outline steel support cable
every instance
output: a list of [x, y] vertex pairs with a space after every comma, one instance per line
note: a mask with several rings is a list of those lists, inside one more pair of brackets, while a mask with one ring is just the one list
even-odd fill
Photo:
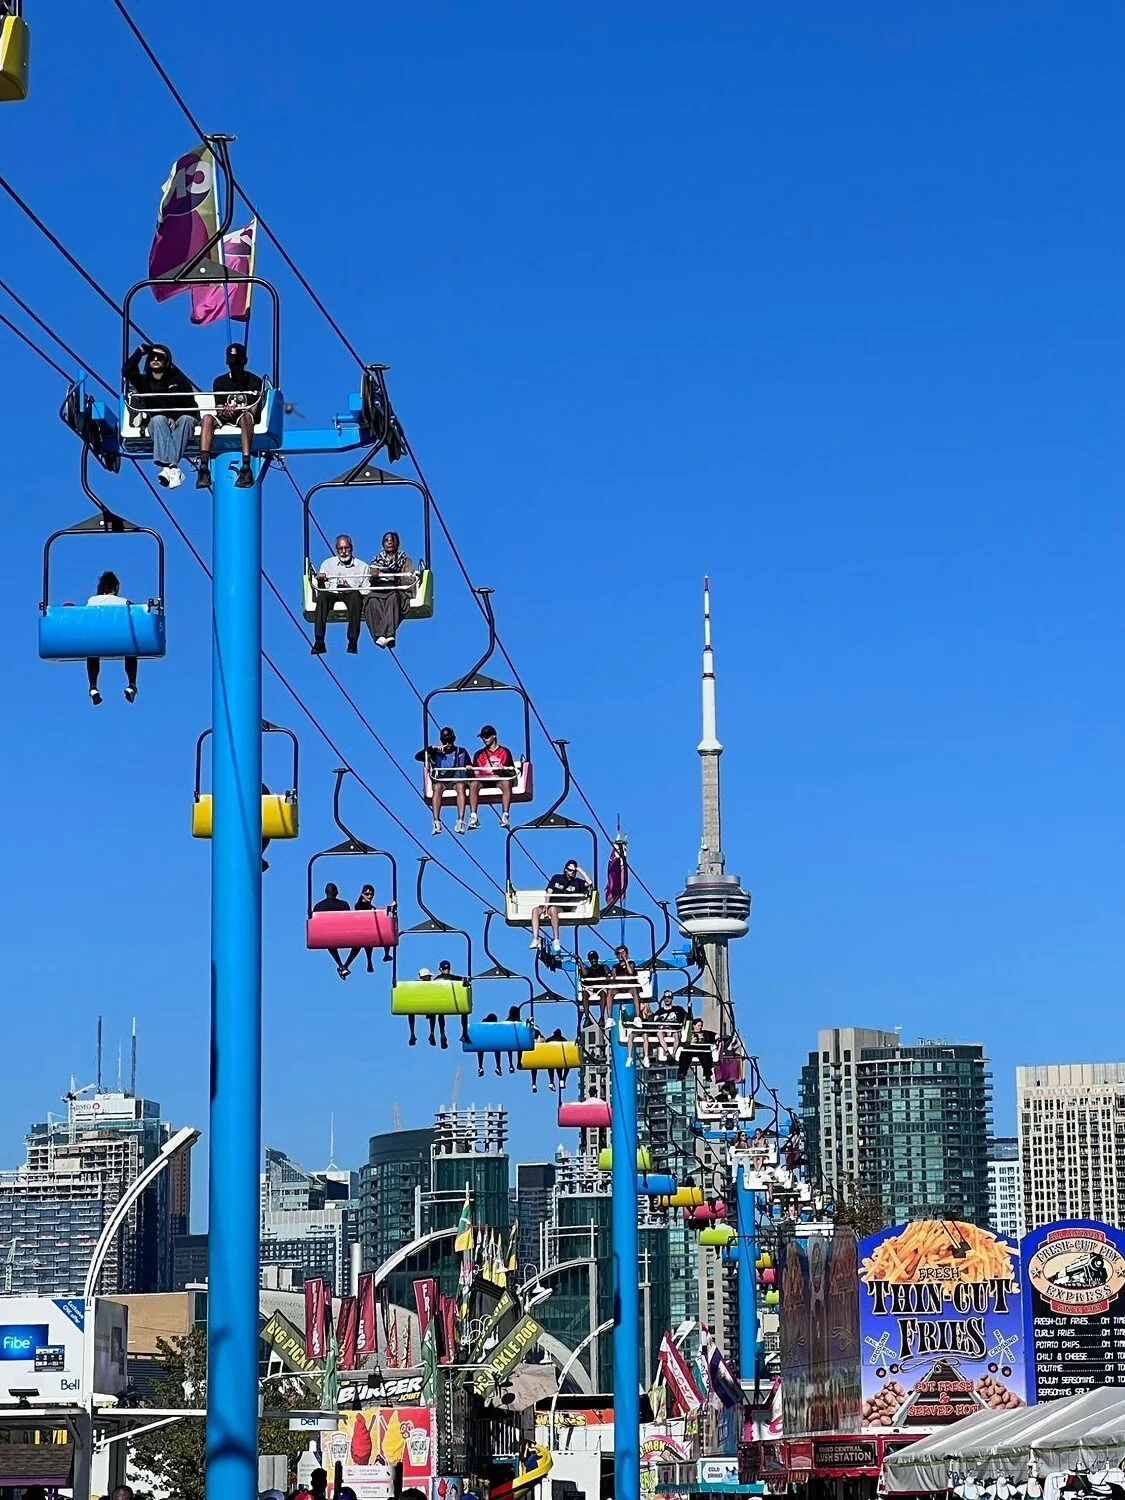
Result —
[[[401, 820], [353, 765], [297, 691], [268, 652], [262, 651], [263, 660], [342, 765], [346, 766], [357, 782], [395, 825], [424, 853], [430, 852], [408, 825]], [[187, 548], [208, 578], [212, 576], [209, 566], [152, 481], [138, 464], [136, 471]], [[1, 314], [0, 321], [47, 364], [65, 379], [70, 380], [71, 374], [56, 363], [46, 351]], [[493, 904], [435, 856], [429, 858], [487, 911], [493, 909]], [[500, 893], [504, 890], [482, 867], [478, 866]], [[263, 576], [273, 589], [273, 583], [263, 571]], [[100, 377], [96, 377], [100, 384], [107, 385]]]
[[[249, 197], [238, 178], [232, 174], [232, 183], [286, 264], [347, 351], [361, 368], [365, 368], [366, 362]], [[206, 133], [122, 0], [112, 1], [187, 121], [202, 139]], [[403, 443], [418, 476], [425, 488], [456, 562], [479, 607], [484, 612], [475, 586], [447, 525], [430, 491], [413, 448], [403, 432]], [[497, 635], [500, 651], [526, 698], [536, 720], [556, 755], [561, 760], [546, 722], [527, 690], [504, 644]], [[605, 839], [612, 844], [613, 838], [578, 780], [571, 771], [571, 783]], [[630, 872], [653, 903], [659, 905], [658, 899], [640, 875], [630, 865]]]

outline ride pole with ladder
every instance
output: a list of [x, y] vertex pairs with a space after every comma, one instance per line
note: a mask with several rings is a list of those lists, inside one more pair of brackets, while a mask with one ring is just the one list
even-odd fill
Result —
[[640, 1500], [640, 1371], [639, 1366], [640, 1320], [639, 1286], [637, 1077], [616, 1019], [611, 1017], [609, 1027], [609, 1046], [612, 1075], [611, 1105], [612, 1179], [611, 1219], [614, 1310], [613, 1347], [614, 1363], [614, 1500]]
[[253, 458], [254, 483], [237, 489], [235, 454], [221, 453], [213, 463], [213, 609], [212, 614], [213, 792], [209, 1218], [208, 1375], [206, 1453], [208, 1500], [243, 1500], [257, 1492], [260, 1239], [259, 1177], [261, 1154], [261, 940], [262, 904], [261, 771], [262, 680], [261, 655], [261, 548], [263, 460]]

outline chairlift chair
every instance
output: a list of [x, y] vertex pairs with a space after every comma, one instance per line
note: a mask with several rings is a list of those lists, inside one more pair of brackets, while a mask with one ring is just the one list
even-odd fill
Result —
[[[271, 840], [294, 839], [299, 835], [298, 788], [299, 746], [294, 731], [262, 719], [262, 732], [278, 734], [289, 737], [292, 747], [291, 787], [280, 793], [263, 792], [261, 797], [262, 837]], [[211, 838], [213, 829], [213, 794], [202, 790], [203, 747], [212, 730], [207, 728], [199, 737], [196, 744], [195, 781], [192, 815], [192, 836], [196, 838]]]
[[[304, 570], [303, 585], [303, 614], [307, 621], [314, 622], [316, 599], [316, 567], [312, 551], [312, 503], [315, 496], [326, 490], [400, 486], [416, 489], [423, 500], [423, 550], [412, 576], [413, 590], [404, 619], [429, 619], [434, 613], [434, 582], [431, 567], [431, 496], [424, 484], [377, 467], [371, 461], [372, 454], [335, 479], [321, 482], [310, 489], [303, 501]], [[337, 600], [328, 614], [328, 624], [346, 622], [347, 612], [343, 600]], [[396, 585], [370, 583], [360, 590], [365, 594], [388, 590]], [[408, 581], [404, 576], [402, 586]]]
[[[113, 513], [100, 501], [89, 486], [87, 469], [88, 447], [83, 447], [81, 475], [83, 489], [99, 513], [55, 532], [46, 541], [43, 556], [43, 577], [37, 649], [40, 659], [63, 662], [99, 658], [104, 660], [131, 657], [156, 660], [166, 655], [165, 593], [165, 551], [162, 537], [152, 529], [136, 525]], [[147, 601], [108, 606], [51, 603], [51, 551], [57, 541], [66, 536], [89, 537], [111, 535], [144, 535], [152, 538], [157, 548], [157, 590]]]
[[490, 909], [485, 916], [483, 943], [485, 953], [492, 962], [490, 968], [471, 977], [479, 1001], [480, 995], [479, 985], [495, 982], [505, 983], [514, 981], [527, 986], [528, 1019], [514, 1020], [503, 1019], [494, 1021], [474, 1020], [468, 1023], [467, 1034], [462, 1043], [462, 1051], [478, 1054], [528, 1051], [534, 1046], [535, 1040], [533, 1024], [529, 1014], [535, 987], [528, 977], [506, 968], [491, 950], [489, 943], [491, 921], [498, 914]]
[[[512, 779], [512, 803], [529, 803], [533, 796], [533, 776], [531, 756], [531, 703], [522, 688], [488, 676], [482, 670], [488, 663], [497, 645], [495, 621], [491, 603], [491, 588], [483, 587], [474, 591], [480, 599], [488, 627], [488, 642], [485, 652], [476, 664], [458, 680], [428, 693], [422, 703], [422, 738], [424, 747], [433, 743], [441, 723], [430, 705], [441, 696], [463, 693], [516, 693], [522, 702], [523, 740], [522, 751], [513, 753], [515, 775]], [[499, 804], [503, 798], [499, 781], [480, 778], [479, 798], [482, 803]], [[439, 779], [442, 806], [454, 805], [457, 800], [456, 783]], [[434, 785], [429, 766], [423, 762], [423, 794], [428, 806], [432, 804]], [[466, 782], [477, 774], [472, 770]]]
[[22, 0], [8, 0], [7, 12], [0, 21], [0, 102], [21, 102], [27, 98], [29, 87], [30, 33], [22, 14]]
[[701, 1245], [724, 1249], [728, 1249], [738, 1242], [738, 1231], [733, 1225], [723, 1224], [703, 1228], [700, 1232], [698, 1238]]
[[[122, 346], [122, 368], [129, 359], [130, 332], [140, 332], [132, 322], [130, 311], [134, 297], [146, 288], [204, 286], [248, 286], [264, 288], [272, 302], [272, 355], [270, 371], [263, 376], [262, 399], [253, 430], [251, 448], [254, 453], [274, 453], [282, 447], [284, 439], [284, 399], [280, 390], [280, 303], [276, 288], [262, 278], [226, 271], [206, 259], [207, 250], [189, 276], [148, 279], [133, 286], [126, 295], [123, 307]], [[152, 456], [153, 446], [148, 420], [159, 412], [145, 409], [123, 380], [120, 420], [120, 445], [125, 453], [134, 456]], [[198, 389], [183, 396], [184, 405], [189, 407], [198, 427], [204, 415], [214, 415], [229, 398], [223, 393]], [[213, 435], [212, 456], [241, 451], [241, 432], [236, 428], [218, 428]], [[199, 453], [198, 431], [188, 445], [188, 454]], [[214, 236], [215, 244], [229, 227], [229, 223]]]
[[558, 1110], [558, 1125], [562, 1128], [593, 1129], [610, 1129], [612, 1124], [612, 1113], [609, 1101], [597, 1098], [583, 1100], [560, 1102]]
[[[346, 837], [341, 843], [319, 852], [309, 860], [307, 870], [307, 919], [306, 946], [311, 950], [379, 947], [395, 953], [399, 939], [398, 916], [397, 862], [389, 851], [372, 847], [357, 838], [342, 821], [340, 814], [340, 790], [348, 768], [337, 768], [333, 802], [333, 819]], [[386, 906], [374, 906], [371, 910], [314, 911], [314, 869], [319, 861], [338, 858], [385, 859], [391, 867], [391, 900]]]
[[391, 1014], [401, 1016], [436, 1016], [455, 1015], [466, 1018], [472, 1011], [472, 944], [469, 932], [446, 923], [437, 917], [426, 904], [423, 895], [424, 874], [431, 856], [420, 856], [416, 886], [416, 902], [426, 919], [403, 930], [401, 936], [431, 934], [452, 935], [464, 940], [466, 958], [464, 975], [449, 979], [431, 978], [398, 979], [398, 949], [394, 953], [392, 972]]
[[[527, 824], [518, 825], [509, 830], [505, 853], [505, 915], [510, 926], [531, 927], [534, 908], [553, 905], [558, 909], [560, 926], [591, 926], [599, 920], [600, 912], [597, 833], [591, 826], [571, 819], [559, 811], [569, 794], [571, 778], [565, 740], [554, 741], [563, 767], [563, 786], [559, 796], [547, 811]], [[550, 896], [544, 886], [528, 889], [515, 887], [512, 870], [514, 849], [522, 832], [547, 830], [581, 832], [588, 835], [592, 846], [591, 891], [587, 898], [575, 899]]]

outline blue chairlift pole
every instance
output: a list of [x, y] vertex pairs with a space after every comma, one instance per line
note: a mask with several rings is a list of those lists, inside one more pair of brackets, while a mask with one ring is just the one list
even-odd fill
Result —
[[609, 1026], [612, 1073], [612, 1251], [614, 1306], [613, 1352], [614, 1358], [614, 1500], [640, 1500], [640, 1378], [639, 1355], [640, 1337], [637, 1151], [637, 1076], [614, 1019]]
[[758, 1338], [756, 1212], [755, 1194], [747, 1185], [745, 1164], [741, 1163], [736, 1167], [735, 1180], [736, 1221], [737, 1232], [739, 1361], [739, 1377], [743, 1385], [753, 1385], [756, 1378]]
[[212, 1010], [209, 1182], [209, 1259], [206, 1490], [209, 1500], [245, 1500], [257, 1491], [260, 1238], [259, 1178], [261, 1155], [261, 726], [262, 720], [261, 595], [262, 461], [255, 458], [253, 487], [235, 489], [236, 455], [223, 452], [213, 461], [213, 671]]

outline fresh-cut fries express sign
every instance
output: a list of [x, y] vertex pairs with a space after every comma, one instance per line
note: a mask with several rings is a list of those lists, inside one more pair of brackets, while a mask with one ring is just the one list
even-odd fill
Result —
[[875, 1429], [937, 1427], [984, 1408], [1003, 1411], [1023, 1404], [1026, 1398], [1019, 1257], [1016, 1243], [970, 1224], [953, 1220], [925, 1220], [883, 1231], [860, 1242], [862, 1388], [864, 1425]]

